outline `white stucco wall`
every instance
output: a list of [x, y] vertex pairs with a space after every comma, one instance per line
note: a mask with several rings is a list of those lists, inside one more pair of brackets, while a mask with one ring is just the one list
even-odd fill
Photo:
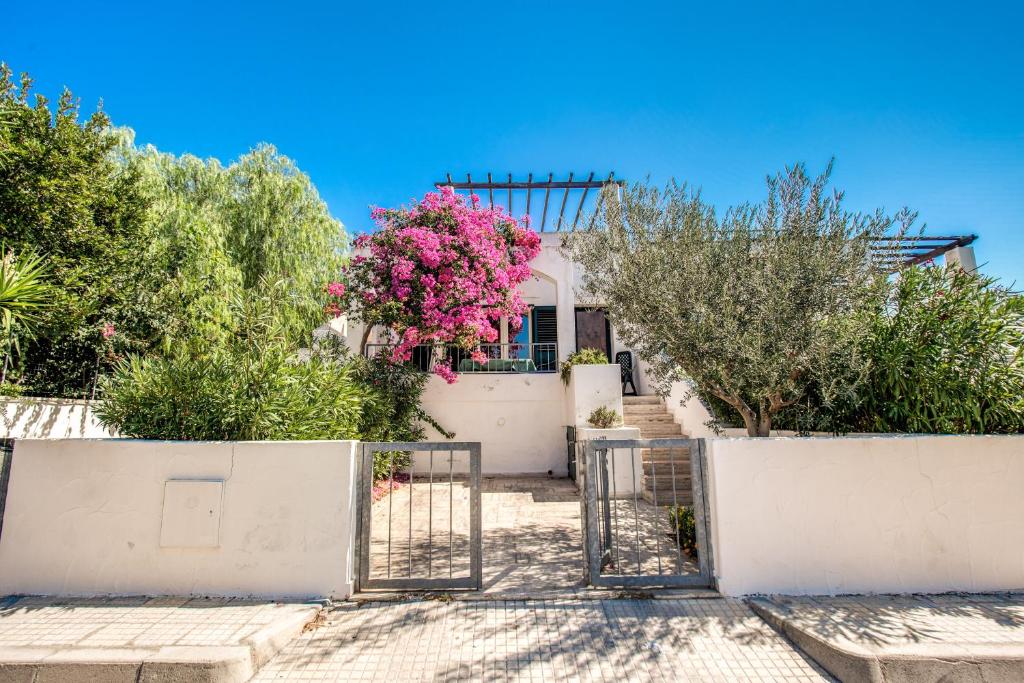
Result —
[[707, 425], [713, 418], [709, 411], [696, 395], [691, 396], [684, 401], [689, 385], [685, 382], [674, 382], [665, 402], [675, 421], [681, 425], [683, 432], [692, 438], [710, 438], [715, 436], [715, 432]]
[[[555, 476], [567, 476], [567, 452], [564, 416], [565, 391], [557, 373], [461, 373], [457, 382], [448, 386], [441, 378], [432, 375], [424, 392], [422, 408], [446, 429], [455, 433], [454, 441], [480, 441], [483, 474], [532, 474], [552, 472]], [[441, 435], [429, 428], [427, 440], [443, 440]], [[418, 459], [416, 471], [425, 471]]]
[[[633, 496], [634, 492], [641, 493], [643, 489], [643, 462], [641, 452], [637, 449], [613, 449], [608, 460], [610, 496], [617, 498], [628, 498]], [[577, 439], [584, 442], [594, 440], [627, 440], [640, 438], [640, 429], [633, 427], [622, 427], [607, 429], [588, 428], [578, 428], [576, 433]], [[575, 480], [579, 486], [582, 482], [583, 468], [578, 465]]]
[[[23, 440], [16, 443], [0, 547], [0, 594], [97, 595], [195, 595], [281, 597], [346, 597], [351, 593], [354, 520], [353, 480], [356, 442], [172, 442], [78, 439], [74, 440]], [[168, 486], [173, 480], [224, 482], [219, 486]], [[219, 525], [206, 507], [220, 509]], [[185, 496], [176, 501], [169, 496], [183, 491]]]
[[93, 410], [93, 403], [88, 401], [64, 399], [26, 398], [0, 400], [3, 421], [0, 427], [0, 438], [27, 439], [96, 438], [116, 436], [114, 432], [101, 425]]
[[834, 438], [715, 439], [708, 442], [711, 511], [716, 573], [720, 590], [729, 595], [760, 593], [819, 594], [1014, 590], [1024, 587], [1024, 436], [893, 436]]
[[572, 367], [570, 379], [566, 393], [565, 412], [566, 424], [582, 427], [588, 426], [588, 418], [595, 409], [605, 407], [615, 411], [621, 419], [623, 415], [623, 405], [620, 380], [621, 376], [620, 366], [616, 364], [607, 365], [576, 365]]
[[537, 274], [535, 271], [528, 280], [520, 284], [518, 288], [521, 297], [525, 303], [534, 306], [552, 306], [557, 305], [557, 287], [555, 282], [547, 277]]

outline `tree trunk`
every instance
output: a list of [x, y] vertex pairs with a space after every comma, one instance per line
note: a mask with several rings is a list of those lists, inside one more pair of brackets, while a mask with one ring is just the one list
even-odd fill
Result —
[[366, 323], [362, 336], [360, 346], [360, 355], [366, 355], [366, 349], [370, 335], [372, 331], [372, 325]]
[[762, 411], [758, 414], [752, 413], [742, 413], [747, 433], [749, 437], [766, 437], [770, 435], [771, 427], [771, 414], [767, 411]]
[[758, 436], [758, 421], [756, 420], [756, 416], [751, 413], [741, 412], [741, 416], [744, 421], [744, 425], [747, 431], [748, 436], [753, 437]]

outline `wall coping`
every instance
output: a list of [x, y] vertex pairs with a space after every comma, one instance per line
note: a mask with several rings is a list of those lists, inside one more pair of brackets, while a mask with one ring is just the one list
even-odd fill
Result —
[[986, 439], [1001, 438], [1020, 439], [1024, 440], [1024, 434], [941, 434], [919, 433], [860, 433], [836, 436], [830, 435], [814, 435], [802, 436], [792, 435], [761, 437], [739, 436], [717, 436], [705, 437], [710, 441], [763, 442], [796, 441], [804, 442], [813, 440], [824, 441], [889, 440], [903, 440], [927, 438], [931, 439], [940, 438], [967, 438]]
[[0, 396], [0, 406], [17, 404], [28, 405], [82, 406], [86, 407], [103, 402], [99, 399], [90, 400], [88, 399], [75, 399], [52, 397], [12, 396]]

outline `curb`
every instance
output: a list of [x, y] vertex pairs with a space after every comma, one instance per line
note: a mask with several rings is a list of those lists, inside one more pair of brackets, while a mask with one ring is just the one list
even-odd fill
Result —
[[791, 620], [789, 611], [766, 598], [750, 598], [745, 601], [752, 611], [779, 633], [785, 637], [830, 673], [841, 681], [862, 681], [866, 683], [885, 683], [879, 663], [875, 658], [859, 652], [845, 650], [810, 632], [795, 626]]
[[712, 589], [585, 589], [524, 592], [515, 591], [496, 593], [483, 593], [471, 591], [431, 592], [374, 592], [370, 591], [353, 594], [345, 601], [352, 603], [399, 602], [418, 601], [463, 602], [547, 601], [554, 600], [564, 601], [613, 600], [693, 600], [724, 599], [722, 595]]
[[947, 645], [925, 646], [884, 649], [873, 649], [849, 642], [840, 644], [829, 640], [799, 625], [793, 611], [769, 598], [756, 597], [744, 600], [751, 610], [840, 681], [876, 683], [913, 683], [921, 681], [984, 681], [988, 683], [1024, 681], [1024, 647], [1011, 647], [962, 644], [958, 647]]
[[167, 646], [156, 648], [69, 648], [0, 647], [0, 683], [54, 683], [70, 681], [99, 681], [115, 683], [244, 683], [317, 617], [322, 608], [320, 603], [312, 603], [286, 617], [273, 621], [243, 640], [238, 646]]

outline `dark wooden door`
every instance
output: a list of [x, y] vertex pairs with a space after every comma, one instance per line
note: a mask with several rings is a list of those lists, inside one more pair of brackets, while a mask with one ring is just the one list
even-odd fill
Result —
[[605, 353], [611, 359], [610, 327], [605, 310], [599, 309], [577, 309], [575, 313], [576, 321], [576, 347], [578, 351], [587, 348], [596, 349]]

